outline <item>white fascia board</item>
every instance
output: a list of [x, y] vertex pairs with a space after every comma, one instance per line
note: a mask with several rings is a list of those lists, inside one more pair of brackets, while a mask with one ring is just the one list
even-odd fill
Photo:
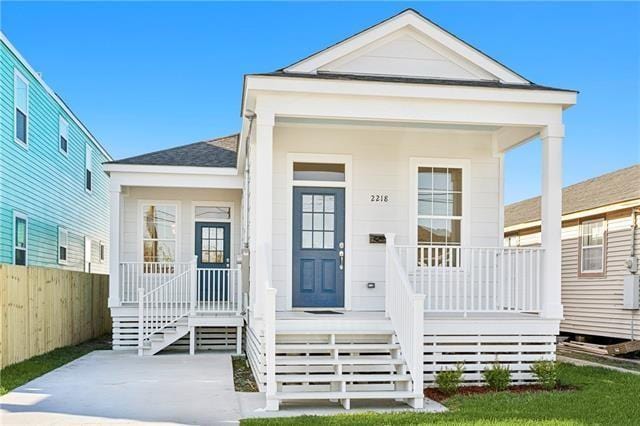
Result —
[[180, 174], [201, 175], [218, 175], [229, 176], [238, 175], [237, 168], [202, 167], [184, 166], [145, 165], [129, 164], [107, 163], [102, 165], [104, 170], [109, 173], [116, 172], [147, 173], [174, 175]]
[[314, 73], [323, 66], [355, 51], [378, 39], [408, 26], [422, 33], [488, 72], [498, 77], [501, 81], [516, 84], [530, 84], [527, 80], [507, 68], [436, 25], [426, 20], [413, 11], [409, 10], [387, 21], [377, 25], [359, 34], [286, 68], [284, 72], [293, 72]]
[[297, 77], [259, 76], [247, 76], [247, 96], [251, 97], [253, 91], [323, 94], [378, 96], [410, 98], [422, 98], [456, 100], [489, 101], [562, 105], [564, 109], [577, 103], [577, 93], [570, 91], [483, 87], [476, 87], [434, 84], [385, 82], [371, 81], [352, 81]]
[[2, 31], [0, 31], [0, 39], [2, 42], [18, 60], [38, 82], [44, 89], [65, 112], [93, 143], [98, 150], [110, 161], [113, 159], [107, 151], [95, 138], [91, 133], [61, 99], [47, 84], [42, 78], [31, 66], [15, 47], [11, 43]]
[[166, 172], [148, 173], [115, 171], [111, 173], [110, 186], [113, 191], [123, 187], [132, 186], [151, 187], [174, 188], [194, 188], [217, 189], [242, 189], [244, 181], [241, 175], [218, 175], [175, 173]]

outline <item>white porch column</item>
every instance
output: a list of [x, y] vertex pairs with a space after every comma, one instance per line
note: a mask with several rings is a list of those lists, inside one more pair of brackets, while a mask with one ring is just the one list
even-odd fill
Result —
[[564, 135], [564, 127], [560, 125], [546, 126], [540, 135], [542, 140], [542, 185], [541, 208], [541, 239], [544, 250], [542, 266], [542, 317], [562, 320], [563, 314], [563, 308], [561, 302], [561, 260], [562, 254], [561, 250], [562, 190], [562, 143]]
[[272, 264], [271, 260], [272, 236], [272, 185], [273, 163], [273, 129], [275, 122], [273, 113], [258, 111], [256, 121], [256, 138], [254, 171], [255, 187], [255, 203], [252, 207], [255, 211], [255, 227], [254, 231], [255, 239], [255, 274], [253, 284], [256, 288], [257, 301], [251, 301], [258, 317], [264, 317], [264, 304], [266, 292], [266, 283], [271, 281], [271, 275]]
[[112, 184], [110, 188], [110, 219], [109, 232], [110, 236], [109, 245], [109, 290], [108, 307], [114, 307], [120, 306], [119, 282], [120, 256], [120, 245], [121, 203], [122, 197], [120, 184]]

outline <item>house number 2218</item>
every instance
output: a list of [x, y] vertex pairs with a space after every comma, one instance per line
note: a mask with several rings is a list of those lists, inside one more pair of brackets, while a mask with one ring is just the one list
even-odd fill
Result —
[[370, 195], [371, 199], [369, 200], [372, 202], [383, 202], [385, 203], [389, 201], [389, 196], [387, 195]]

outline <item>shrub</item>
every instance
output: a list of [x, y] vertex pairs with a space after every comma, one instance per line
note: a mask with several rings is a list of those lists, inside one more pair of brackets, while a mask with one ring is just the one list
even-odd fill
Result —
[[543, 360], [534, 362], [530, 369], [533, 374], [544, 389], [551, 390], [555, 388], [558, 384], [558, 364], [552, 361], [541, 361]]
[[436, 374], [436, 380], [435, 380], [439, 390], [446, 395], [451, 395], [456, 392], [460, 385], [464, 369], [464, 364], [458, 363], [455, 369], [447, 370], [442, 370]]
[[496, 361], [490, 368], [486, 368], [482, 373], [483, 377], [487, 383], [490, 388], [496, 391], [501, 391], [506, 390], [510, 383], [511, 379], [511, 373], [507, 366], [503, 366]]

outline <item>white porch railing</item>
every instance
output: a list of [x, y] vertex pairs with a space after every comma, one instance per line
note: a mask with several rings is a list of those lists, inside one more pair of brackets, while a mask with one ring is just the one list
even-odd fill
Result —
[[538, 247], [522, 248], [460, 247], [444, 246], [395, 246], [396, 252], [407, 273], [407, 277], [414, 291], [426, 294], [425, 311], [430, 312], [526, 312], [538, 313], [541, 309], [541, 265], [543, 249]]
[[119, 290], [121, 303], [137, 303], [139, 289], [141, 288], [147, 293], [163, 285], [177, 276], [181, 275], [193, 267], [193, 261], [187, 262], [120, 262], [119, 277], [120, 288]]
[[195, 268], [196, 264], [195, 260], [187, 264], [188, 268], [181, 268], [177, 274], [175, 267], [171, 267], [173, 272], [168, 280], [159, 285], [147, 290], [141, 285], [138, 289], [138, 354], [142, 355], [145, 341], [155, 334], [176, 323], [192, 311], [192, 299]]
[[204, 313], [209, 312], [223, 313], [228, 312], [240, 313], [242, 305], [242, 285], [241, 272], [240, 268], [230, 269], [215, 268], [215, 269], [203, 268], [196, 269], [197, 283], [197, 294], [196, 311]]
[[423, 402], [423, 380], [424, 358], [423, 354], [424, 340], [424, 309], [425, 295], [417, 293], [415, 288], [410, 285], [406, 272], [394, 247], [394, 234], [386, 234], [386, 283], [385, 287], [386, 315], [390, 318], [401, 348], [402, 353], [412, 378], [413, 392], [417, 395], [411, 405], [421, 409]]

